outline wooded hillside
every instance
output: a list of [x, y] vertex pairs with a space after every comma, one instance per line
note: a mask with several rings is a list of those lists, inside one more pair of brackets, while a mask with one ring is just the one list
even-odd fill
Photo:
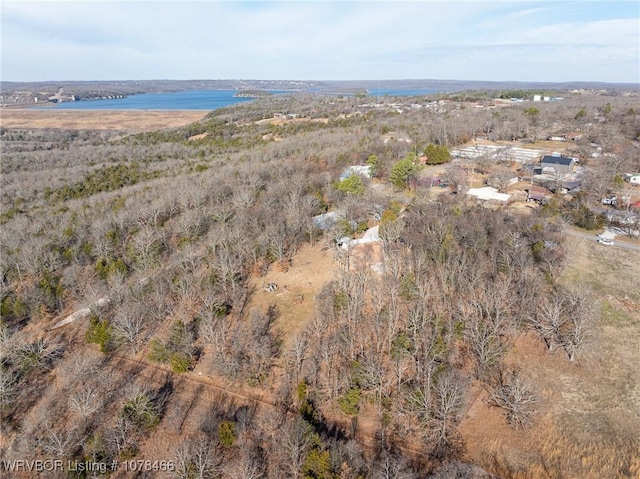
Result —
[[[552, 393], [536, 373], [536, 363], [524, 366], [518, 351], [529, 348], [545, 367], [563, 367], [572, 378], [607, 348], [601, 327], [614, 316], [630, 337], [638, 337], [640, 296], [633, 290], [632, 267], [619, 266], [620, 291], [571, 278], [574, 245], [562, 234], [567, 225], [598, 213], [601, 192], [615, 191], [624, 173], [640, 171], [640, 105], [636, 96], [568, 96], [564, 101], [496, 107], [485, 97], [436, 103], [432, 98], [385, 99], [378, 108], [364, 105], [369, 99], [302, 94], [274, 96], [219, 110], [188, 126], [149, 132], [3, 128], [1, 132], [1, 397], [3, 459], [65, 459], [65, 470], [51, 477], [94, 477], [90, 471], [68, 471], [67, 460], [109, 464], [131, 460], [166, 461], [143, 473], [117, 468], [110, 477], [337, 478], [593, 477], [632, 477], [640, 473], [638, 436], [605, 418], [601, 421], [617, 448], [594, 452], [581, 464], [550, 453], [523, 455], [518, 465], [487, 447], [484, 461], [469, 425], [479, 400], [505, 432], [522, 437], [562, 423], [550, 413]], [[479, 172], [496, 179], [514, 169], [482, 158], [470, 163], [448, 157], [448, 151], [473, 141], [514, 141], [537, 147], [558, 130], [582, 134], [566, 148], [586, 167], [583, 194], [572, 199], [560, 198], [537, 208], [486, 207], [463, 194]], [[636, 373], [623, 360], [620, 375], [630, 378], [624, 421], [639, 425]], [[372, 245], [339, 246], [377, 225], [380, 238]], [[370, 165], [372, 174], [340, 183], [340, 174], [351, 165]], [[638, 253], [607, 259], [613, 265], [637, 263]], [[334, 225], [325, 228], [314, 217], [339, 211]], [[408, 165], [399, 183], [392, 180], [401, 161]], [[438, 171], [440, 188], [420, 178]], [[564, 447], [585, 452], [569, 434]], [[566, 431], [578, 432], [578, 420], [567, 418]]]

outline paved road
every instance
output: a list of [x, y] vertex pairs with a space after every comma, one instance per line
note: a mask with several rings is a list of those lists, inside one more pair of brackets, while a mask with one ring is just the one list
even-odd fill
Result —
[[[586, 233], [569, 228], [563, 229], [563, 235], [569, 236], [590, 241], [596, 242], [598, 238], [595, 234], [590, 233]], [[600, 245], [604, 248], [609, 248], [616, 247], [635, 251], [640, 252], [640, 244], [621, 241], [614, 240], [614, 246]]]

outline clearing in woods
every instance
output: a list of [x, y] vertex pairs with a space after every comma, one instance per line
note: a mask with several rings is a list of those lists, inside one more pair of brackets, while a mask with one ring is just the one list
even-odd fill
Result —
[[[292, 262], [286, 271], [282, 271], [277, 265], [271, 265], [265, 276], [252, 279], [251, 284], [255, 289], [245, 309], [257, 308], [263, 310], [272, 305], [276, 306], [279, 315], [273, 326], [281, 332], [284, 341], [283, 349], [287, 349], [293, 339], [313, 317], [316, 305], [315, 298], [325, 285], [334, 279], [338, 270], [338, 265], [334, 259], [334, 251], [319, 243], [314, 246], [304, 245], [293, 258]], [[273, 292], [266, 291], [262, 285], [272, 283], [277, 284], [277, 290]]]

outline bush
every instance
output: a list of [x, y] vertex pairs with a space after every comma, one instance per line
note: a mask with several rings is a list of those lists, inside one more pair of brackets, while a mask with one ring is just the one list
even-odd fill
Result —
[[113, 332], [113, 328], [108, 320], [104, 320], [100, 321], [98, 317], [94, 315], [90, 319], [90, 325], [85, 337], [86, 341], [89, 343], [99, 344], [101, 352], [105, 353], [109, 351], [112, 346]]
[[346, 415], [357, 415], [359, 411], [360, 389], [356, 387], [351, 387], [346, 393], [339, 397], [338, 404], [342, 412]]
[[43, 293], [44, 297], [44, 302], [47, 308], [51, 311], [55, 311], [61, 308], [62, 297], [64, 293], [64, 288], [60, 279], [48, 270], [44, 270], [41, 278], [38, 284], [39, 287]]
[[317, 448], [313, 448], [309, 453], [302, 467], [305, 479], [331, 479], [338, 476], [334, 475], [332, 472], [331, 456], [329, 451], [327, 450], [322, 451]]
[[99, 258], [96, 262], [94, 266], [96, 272], [101, 279], [105, 280], [111, 276], [115, 274], [119, 274], [124, 276], [128, 272], [128, 268], [124, 262], [121, 258], [111, 259]]
[[336, 185], [336, 189], [350, 195], [362, 195], [365, 190], [365, 186], [363, 181], [361, 177], [356, 174], [352, 175], [339, 181]]
[[152, 361], [162, 363], [167, 363], [171, 356], [171, 351], [157, 339], [153, 339], [150, 343], [150, 347], [149, 358]]
[[392, 166], [389, 181], [398, 188], [406, 188], [409, 180], [416, 172], [417, 168], [415, 164], [415, 155], [410, 155]]
[[373, 177], [377, 176], [378, 170], [378, 157], [375, 155], [370, 155], [367, 161], [367, 165], [371, 166], [370, 167], [370, 172]]
[[446, 146], [440, 145], [429, 144], [425, 149], [424, 153], [427, 159], [426, 163], [430, 165], [434, 165], [446, 163], [451, 160], [451, 156]]
[[606, 223], [606, 217], [602, 214], [597, 214], [584, 205], [577, 208], [570, 213], [573, 223], [579, 227], [588, 230], [594, 230], [602, 228]]
[[126, 402], [123, 407], [123, 416], [141, 429], [148, 430], [156, 426], [160, 422], [160, 417], [157, 411], [154, 403], [151, 397], [146, 394], [139, 394], [132, 399]]
[[191, 359], [187, 354], [181, 353], [176, 352], [171, 355], [169, 361], [171, 365], [174, 372], [179, 373], [183, 373], [189, 370], [191, 366]]
[[235, 422], [231, 421], [222, 421], [218, 428], [218, 438], [221, 445], [226, 448], [231, 447], [235, 442], [237, 438], [236, 427]]

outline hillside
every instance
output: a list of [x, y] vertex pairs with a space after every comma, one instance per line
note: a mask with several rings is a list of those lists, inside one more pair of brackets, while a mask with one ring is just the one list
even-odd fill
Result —
[[[628, 174], [640, 171], [640, 104], [634, 96], [566, 92], [559, 102], [503, 102], [483, 92], [434, 97], [372, 99], [310, 94], [278, 95], [202, 114], [121, 113], [117, 118], [78, 113], [68, 125], [48, 120], [51, 110], [1, 118], [1, 237], [1, 467], [13, 477], [41, 477], [21, 461], [53, 461], [49, 477], [314, 478], [476, 478], [637, 477], [640, 472], [640, 381], [636, 361], [640, 332], [639, 253], [620, 244], [637, 246], [637, 215], [632, 205], [640, 196]], [[533, 172], [544, 155], [570, 159], [571, 172]], [[611, 247], [565, 234], [574, 227], [593, 239], [607, 227], [619, 234]], [[510, 199], [482, 202], [465, 193], [479, 187], [492, 187]], [[603, 205], [602, 197], [616, 194], [619, 205]]]

